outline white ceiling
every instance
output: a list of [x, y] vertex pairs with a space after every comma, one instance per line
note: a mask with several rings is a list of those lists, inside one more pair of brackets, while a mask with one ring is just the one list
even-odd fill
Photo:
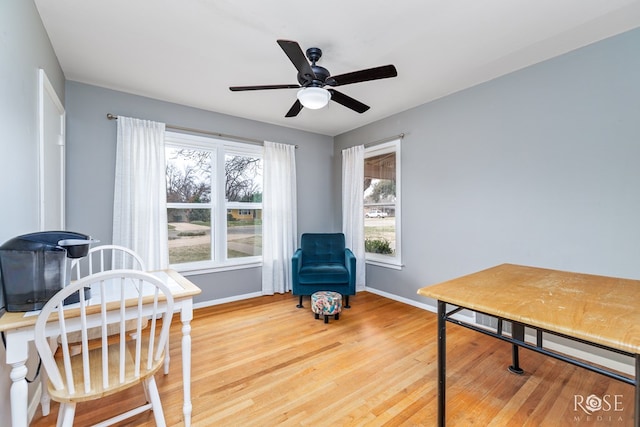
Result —
[[[327, 0], [315, 3], [287, 0], [267, 1], [261, 0], [34, 0], [67, 79], [222, 113], [333, 136], [602, 39], [640, 26], [640, 0]], [[283, 117], [295, 100], [296, 89], [238, 92], [230, 92], [228, 86], [279, 84], [296, 84], [296, 70], [277, 43], [277, 39], [297, 40], [302, 48], [320, 47], [324, 54], [319, 63], [334, 75], [394, 63], [399, 77], [341, 86], [340, 91], [370, 106], [370, 111], [360, 115], [334, 102], [322, 110], [304, 110], [295, 118]]]

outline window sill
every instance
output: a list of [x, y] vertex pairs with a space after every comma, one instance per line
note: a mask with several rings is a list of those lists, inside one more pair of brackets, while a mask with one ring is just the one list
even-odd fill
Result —
[[404, 265], [400, 262], [396, 260], [388, 261], [384, 260], [370, 259], [366, 259], [365, 262], [366, 264], [381, 267], [393, 269], [398, 270], [402, 270], [402, 269]]
[[262, 267], [262, 260], [251, 260], [253, 261], [241, 262], [230, 262], [223, 264], [216, 264], [209, 262], [204, 262], [179, 265], [172, 265], [169, 267], [186, 276], [206, 274], [245, 269]]

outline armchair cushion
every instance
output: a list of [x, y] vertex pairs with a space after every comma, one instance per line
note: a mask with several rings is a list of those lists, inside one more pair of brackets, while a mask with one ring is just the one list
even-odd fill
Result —
[[340, 263], [312, 263], [314, 264], [303, 265], [299, 273], [299, 283], [302, 284], [325, 283], [345, 283], [349, 281], [349, 274], [344, 264]]

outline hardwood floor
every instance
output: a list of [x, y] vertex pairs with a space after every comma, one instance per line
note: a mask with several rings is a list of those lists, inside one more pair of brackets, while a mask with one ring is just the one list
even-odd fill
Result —
[[[313, 318], [307, 298], [304, 309], [295, 308], [297, 299], [289, 294], [263, 297], [197, 310], [192, 325], [193, 361], [192, 401], [194, 426], [274, 426], [278, 425], [399, 426], [436, 426], [437, 399], [436, 382], [436, 314], [364, 291], [351, 299], [351, 309], [345, 309], [338, 321], [331, 319], [329, 325]], [[454, 325], [448, 325], [447, 390], [447, 426], [633, 426], [633, 387], [526, 350], [520, 350], [521, 366], [527, 371], [520, 377], [505, 369], [511, 360], [511, 348], [509, 344]], [[171, 347], [171, 371], [168, 376], [156, 375], [168, 426], [182, 425], [182, 391], [180, 349], [180, 323], [174, 319]], [[142, 399], [142, 389], [77, 406], [76, 426], [84, 426], [107, 417]], [[618, 394], [618, 406], [589, 416], [574, 403], [577, 396], [585, 398], [591, 395], [602, 398], [613, 404], [613, 396]], [[36, 427], [55, 425], [58, 405], [52, 401], [51, 414], [43, 419], [39, 411], [31, 425]], [[154, 426], [152, 415], [145, 412], [122, 426]]]

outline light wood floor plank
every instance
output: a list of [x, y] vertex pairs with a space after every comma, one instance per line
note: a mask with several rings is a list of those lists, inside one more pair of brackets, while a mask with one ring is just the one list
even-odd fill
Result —
[[[194, 426], [299, 426], [316, 425], [359, 426], [435, 426], [437, 409], [436, 314], [365, 292], [351, 298], [352, 308], [344, 310], [338, 322], [331, 318], [329, 325], [313, 318], [307, 297], [304, 309], [296, 309], [297, 298], [290, 295], [267, 296], [196, 310], [192, 326], [193, 364], [192, 398]], [[526, 350], [521, 350], [521, 364], [526, 373], [519, 377], [506, 370], [511, 361], [511, 345], [453, 325], [448, 325], [447, 346], [447, 421], [450, 426], [633, 426], [633, 387]], [[182, 394], [180, 340], [181, 324], [177, 320], [172, 327], [170, 374], [156, 376], [168, 426], [182, 426]], [[76, 425], [85, 426], [142, 401], [142, 390], [134, 390], [101, 401], [78, 405]], [[575, 411], [574, 396], [599, 396], [619, 394], [624, 410], [606, 415], [606, 419], [589, 418], [579, 408]], [[52, 412], [47, 418], [37, 414], [32, 427], [53, 426], [59, 405], [52, 403]], [[154, 426], [152, 414], [144, 413], [121, 426]]]

